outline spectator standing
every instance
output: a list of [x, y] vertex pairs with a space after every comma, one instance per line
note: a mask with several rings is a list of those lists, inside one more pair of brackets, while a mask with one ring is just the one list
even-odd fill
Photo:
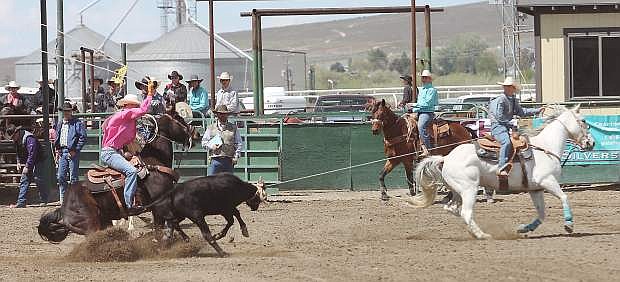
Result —
[[220, 79], [221, 87], [216, 93], [216, 102], [215, 107], [222, 105], [225, 105], [230, 112], [235, 115], [239, 114], [240, 111], [238, 95], [236, 91], [231, 89], [230, 83], [233, 78], [228, 72], [223, 72], [216, 78]]
[[84, 123], [79, 119], [73, 116], [73, 106], [69, 103], [64, 103], [61, 109], [63, 112], [63, 119], [59, 121], [56, 127], [58, 135], [54, 143], [58, 165], [57, 177], [59, 188], [60, 202], [63, 203], [64, 195], [68, 184], [73, 184], [78, 181], [79, 155], [81, 151], [86, 143], [87, 137], [86, 129]]
[[47, 205], [48, 199], [48, 190], [43, 181], [43, 176], [45, 161], [44, 157], [40, 150], [40, 145], [36, 137], [30, 132], [24, 129], [11, 125], [6, 129], [7, 134], [11, 139], [16, 147], [17, 155], [18, 170], [21, 170], [21, 175], [19, 187], [19, 194], [16, 204], [10, 205], [11, 208], [26, 208], [26, 196], [30, 183], [34, 180], [37, 186], [39, 192], [40, 202], [43, 206]]

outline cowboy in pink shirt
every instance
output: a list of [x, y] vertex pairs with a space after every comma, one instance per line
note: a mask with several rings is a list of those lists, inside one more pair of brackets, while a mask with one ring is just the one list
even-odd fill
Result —
[[136, 137], [136, 120], [147, 113], [151, 102], [154, 89], [150, 84], [148, 94], [145, 100], [140, 104], [136, 95], [130, 94], [119, 100], [117, 105], [123, 108], [108, 119], [104, 126], [104, 134], [102, 144], [102, 150], [100, 156], [100, 160], [108, 166], [117, 170], [125, 175], [124, 197], [128, 215], [136, 215], [144, 212], [143, 206], [133, 206], [134, 195], [137, 187], [137, 169], [125, 159], [121, 153], [121, 149], [126, 145], [132, 142]]

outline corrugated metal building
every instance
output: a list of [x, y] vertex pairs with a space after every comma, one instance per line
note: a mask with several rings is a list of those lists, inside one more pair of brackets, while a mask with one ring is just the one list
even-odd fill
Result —
[[[580, 1], [576, 0], [544, 1], [523, 0], [519, 2], [518, 11], [534, 16], [534, 31], [536, 51], [536, 81], [540, 102], [551, 103], [574, 101], [594, 102], [599, 101], [620, 101], [620, 42], [620, 3], [609, 1]], [[587, 110], [591, 113], [598, 114], [618, 114], [618, 106]]]
[[[128, 55], [128, 67], [133, 70], [128, 75], [136, 77], [136, 72], [153, 76], [164, 84], [169, 82], [167, 76], [172, 70], [178, 70], [187, 80], [193, 73], [204, 79], [202, 86], [209, 90], [210, 63], [209, 40], [209, 32], [193, 23], [186, 23], [165, 34], [132, 53]], [[241, 90], [252, 86], [251, 81], [251, 61], [239, 50], [231, 47], [230, 43], [216, 37], [215, 46], [216, 63], [215, 68], [216, 74], [226, 71], [233, 75], [232, 87]], [[131, 80], [128, 85], [134, 85]]]
[[[93, 49], [100, 45], [106, 37], [98, 33], [83, 25], [79, 25], [65, 33], [65, 97], [70, 98], [81, 98], [81, 64], [74, 60], [79, 60], [80, 47], [84, 46]], [[15, 63], [16, 81], [23, 86], [34, 87], [38, 87], [37, 81], [41, 75], [41, 49], [37, 49]], [[48, 72], [51, 80], [56, 78], [56, 65], [55, 61], [56, 53], [56, 38], [48, 42]], [[120, 45], [112, 40], [108, 40], [102, 49], [106, 55], [112, 57], [115, 61], [120, 61]], [[117, 69], [119, 65], [107, 59], [100, 58], [95, 60], [95, 65], [108, 69]], [[95, 77], [100, 77], [105, 80], [113, 74], [104, 70], [95, 68]]]

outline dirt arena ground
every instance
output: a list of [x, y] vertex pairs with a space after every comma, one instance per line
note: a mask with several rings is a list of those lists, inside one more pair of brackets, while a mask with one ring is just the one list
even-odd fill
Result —
[[[620, 274], [620, 191], [587, 191], [569, 192], [575, 219], [575, 234], [569, 235], [563, 231], [561, 205], [559, 200], [546, 195], [547, 220], [537, 231], [527, 237], [518, 237], [514, 231], [518, 224], [531, 222], [535, 211], [527, 194], [497, 196], [498, 202], [493, 204], [479, 202], [476, 206], [476, 218], [484, 230], [495, 236], [496, 240], [478, 241], [471, 239], [460, 219], [448, 214], [438, 204], [426, 209], [414, 209], [396, 198], [384, 204], [378, 198], [378, 192], [339, 192], [291, 195], [275, 197], [257, 212], [251, 212], [244, 204], [240, 211], [248, 224], [251, 238], [241, 237], [238, 227], [231, 229], [235, 236], [234, 243], [228, 243], [228, 238], [221, 240], [221, 247], [232, 255], [227, 258], [217, 258], [214, 251], [205, 243], [198, 257], [179, 259], [164, 259], [140, 261], [131, 263], [69, 263], [65, 257], [85, 237], [73, 235], [58, 245], [42, 241], [36, 233], [38, 218], [47, 208], [10, 209], [0, 206], [0, 280], [22, 281], [45, 280], [77, 280], [194, 281], [201, 280], [224, 281], [433, 281], [618, 281]], [[222, 217], [207, 217], [213, 231], [218, 231], [224, 226]], [[183, 226], [194, 240], [200, 240], [198, 229], [186, 221]], [[396, 190], [391, 195], [404, 195], [404, 191]], [[147, 228], [141, 227], [135, 232], [147, 232]]]

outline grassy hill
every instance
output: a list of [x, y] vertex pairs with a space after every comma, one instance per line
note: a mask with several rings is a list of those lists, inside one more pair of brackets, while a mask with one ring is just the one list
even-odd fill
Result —
[[[367, 52], [371, 48], [378, 47], [383, 49], [387, 52], [395, 54], [410, 50], [410, 14], [388, 14], [333, 21], [263, 29], [263, 48], [305, 51], [312, 62], [331, 61]], [[446, 7], [444, 13], [435, 13], [431, 14], [432, 42], [434, 47], [441, 46], [456, 35], [466, 33], [475, 33], [488, 42], [490, 46], [500, 46], [501, 40], [499, 12], [496, 6], [489, 5], [487, 1], [477, 3]], [[222, 36], [243, 49], [251, 49], [251, 34], [248, 30], [239, 32], [225, 33]], [[418, 48], [422, 48], [425, 42], [423, 14], [419, 13], [417, 18]], [[526, 45], [531, 44], [530, 36], [524, 36], [522, 43]]]

